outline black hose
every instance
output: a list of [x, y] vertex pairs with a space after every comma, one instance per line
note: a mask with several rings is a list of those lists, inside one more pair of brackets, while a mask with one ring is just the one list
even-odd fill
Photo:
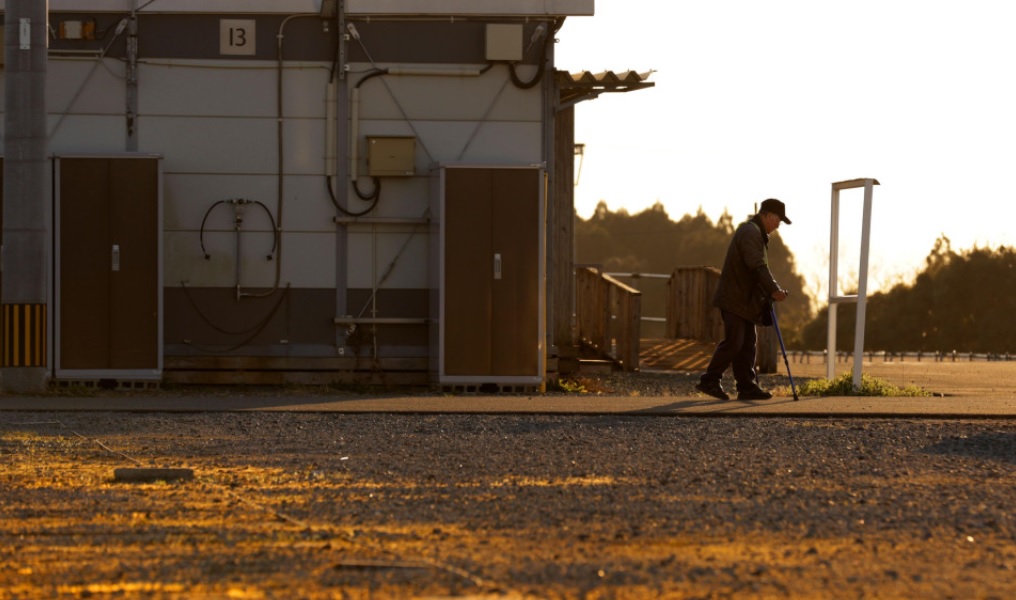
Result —
[[217, 325], [206, 315], [200, 309], [192, 296], [185, 282], [180, 283], [186, 297], [202, 321], [214, 330], [227, 335], [242, 335], [246, 336], [242, 341], [228, 347], [217, 349], [190, 342], [184, 342], [188, 345], [207, 352], [225, 353], [239, 349], [254, 340], [267, 326], [288, 297], [290, 288], [288, 283], [278, 299], [268, 313], [258, 322], [243, 330], [229, 330]]
[[522, 81], [518, 76], [516, 72], [514, 63], [509, 63], [508, 66], [510, 75], [513, 85], [520, 89], [530, 89], [536, 86], [541, 80], [545, 70], [545, 62], [541, 59], [537, 72], [531, 80], [527, 82]]
[[364, 216], [376, 208], [379, 199], [381, 187], [381, 182], [379, 178], [373, 176], [374, 188], [372, 195], [365, 195], [360, 192], [356, 182], [353, 182], [353, 188], [358, 197], [364, 200], [372, 201], [368, 207], [361, 211], [352, 211], [340, 205], [336, 197], [331, 177], [326, 177], [326, 185], [331, 201], [336, 208], [347, 216], [354, 217]]
[[199, 239], [202, 252], [204, 256], [205, 260], [210, 260], [210, 256], [205, 247], [203, 241], [203, 237], [207, 220], [210, 214], [215, 207], [222, 203], [243, 204], [256, 204], [262, 207], [268, 216], [272, 226], [273, 238], [273, 245], [271, 251], [265, 259], [272, 260], [277, 248], [277, 228], [275, 219], [270, 210], [264, 203], [255, 200], [237, 199], [225, 199], [217, 201], [211, 205], [204, 215], [199, 232]]
[[[371, 202], [371, 204], [361, 211], [352, 211], [340, 205], [336, 196], [331, 176], [326, 176], [326, 187], [333, 205], [341, 212], [350, 217], [358, 217], [366, 215], [375, 209], [378, 203], [381, 190], [381, 180], [377, 177], [372, 177], [373, 185], [373, 190], [368, 194], [360, 190], [358, 182], [354, 180], [351, 184], [356, 195], [362, 200]], [[378, 68], [371, 71], [359, 79], [354, 87], [359, 88], [370, 79], [384, 75], [388, 73], [388, 69], [382, 69]], [[358, 143], [355, 139], [353, 143]]]
[[536, 86], [542, 79], [545, 72], [548, 49], [555, 39], [555, 34], [561, 25], [556, 25], [553, 29], [547, 33], [542, 45], [542, 51], [539, 59], [537, 72], [530, 81], [522, 81], [519, 77], [516, 71], [516, 63], [512, 62], [508, 63], [509, 72], [512, 83], [519, 89], [530, 89]]
[[210, 260], [210, 255], [206, 250], [203, 242], [203, 238], [206, 222], [212, 210], [218, 205], [226, 202], [230, 202], [230, 200], [220, 200], [212, 204], [204, 215], [199, 232], [199, 240], [202, 252], [205, 260]]
[[361, 87], [365, 82], [375, 77], [376, 77], [390, 73], [388, 69], [377, 68], [373, 70], [367, 74], [358, 81], [354, 87], [357, 88]]

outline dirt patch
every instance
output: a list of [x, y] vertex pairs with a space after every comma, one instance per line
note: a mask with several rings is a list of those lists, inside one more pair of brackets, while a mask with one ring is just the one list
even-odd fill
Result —
[[[1013, 597], [1016, 592], [1016, 522], [1010, 513], [1016, 499], [1016, 424], [1010, 421], [967, 422], [694, 418], [277, 414], [0, 413], [0, 598], [102, 597], [191, 598], [293, 598], [520, 597], [530, 598], [899, 597]], [[193, 480], [121, 483], [113, 476], [117, 468], [193, 469]]]

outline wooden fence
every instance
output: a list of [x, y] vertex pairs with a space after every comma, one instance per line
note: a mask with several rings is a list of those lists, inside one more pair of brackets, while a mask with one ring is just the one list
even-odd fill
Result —
[[712, 306], [712, 299], [719, 281], [720, 271], [713, 267], [679, 267], [674, 269], [668, 284], [668, 299], [666, 307], [666, 336], [672, 339], [692, 339], [705, 342], [719, 342], [723, 337], [723, 325], [719, 310]]
[[581, 267], [576, 269], [576, 320], [580, 342], [614, 361], [625, 371], [639, 371], [639, 355], [641, 331], [641, 292], [593, 268]]
[[[719, 281], [720, 271], [713, 267], [681, 267], [675, 268], [668, 283], [668, 295], [666, 319], [666, 336], [672, 339], [693, 339], [698, 341], [715, 343], [721, 341], [724, 335], [722, 318], [719, 310], [711, 304]], [[756, 332], [758, 336], [756, 358], [757, 367], [761, 373], [771, 373], [776, 372], [779, 352], [778, 341], [772, 327], [759, 327]]]

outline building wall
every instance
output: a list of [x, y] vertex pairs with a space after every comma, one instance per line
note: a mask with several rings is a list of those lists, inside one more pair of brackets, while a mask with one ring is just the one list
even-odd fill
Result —
[[[331, 356], [365, 342], [347, 338], [347, 326], [333, 323], [340, 316], [422, 319], [428, 316], [428, 290], [434, 279], [428, 268], [429, 237], [436, 231], [425, 223], [432, 200], [431, 172], [438, 163], [526, 164], [543, 162], [544, 86], [521, 89], [511, 83], [507, 65], [495, 65], [479, 76], [387, 75], [360, 84], [358, 171], [366, 175], [367, 136], [415, 136], [414, 176], [384, 178], [373, 220], [350, 222], [335, 208], [327, 187], [326, 132], [332, 126], [338, 134], [335, 172], [350, 171], [348, 98], [363, 76], [380, 67], [432, 71], [451, 67], [484, 68], [485, 20], [352, 20], [361, 39], [348, 42], [348, 73], [333, 68], [337, 53], [335, 23], [326, 29], [317, 15], [288, 19], [278, 14], [141, 14], [139, 22], [138, 112], [134, 120], [138, 151], [163, 155], [165, 328], [166, 355]], [[103, 40], [54, 40], [49, 65], [47, 97], [52, 154], [125, 152], [127, 145], [125, 36], [112, 33], [123, 14], [66, 13], [51, 14], [51, 20], [96, 18], [96, 28], [109, 34]], [[383, 356], [424, 356], [428, 349], [426, 325], [384, 325], [370, 345]], [[250, 20], [256, 24], [256, 52], [248, 56], [220, 55], [219, 28], [221, 18]], [[347, 178], [334, 179], [335, 201], [355, 211], [368, 205], [353, 194]], [[327, 86], [332, 79], [340, 82], [337, 121], [327, 124]], [[516, 70], [522, 80], [534, 77], [541, 54], [536, 50]], [[282, 194], [279, 187], [279, 93], [282, 99]], [[234, 199], [245, 199], [238, 245]], [[526, 20], [523, 40], [528, 40], [539, 21]], [[81, 50], [105, 51], [103, 60], [78, 54]], [[276, 35], [283, 32], [281, 69]], [[368, 177], [360, 178], [361, 189], [373, 187]], [[283, 232], [276, 247], [273, 224]]]

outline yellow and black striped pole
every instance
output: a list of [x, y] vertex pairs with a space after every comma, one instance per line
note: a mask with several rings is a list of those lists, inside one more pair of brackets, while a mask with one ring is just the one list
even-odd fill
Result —
[[2, 304], [2, 367], [45, 367], [47, 363], [46, 330], [47, 325], [46, 304]]
[[3, 45], [6, 84], [4, 92], [2, 183], [2, 245], [0, 255], [2, 287], [0, 298], [0, 345], [0, 367], [0, 386], [3, 392], [17, 393], [43, 391], [49, 380], [47, 326], [47, 301], [50, 297], [53, 244], [52, 231], [52, 168], [48, 143], [46, 87], [47, 77], [48, 3], [31, 0], [6, 0], [3, 30], [7, 43]]

